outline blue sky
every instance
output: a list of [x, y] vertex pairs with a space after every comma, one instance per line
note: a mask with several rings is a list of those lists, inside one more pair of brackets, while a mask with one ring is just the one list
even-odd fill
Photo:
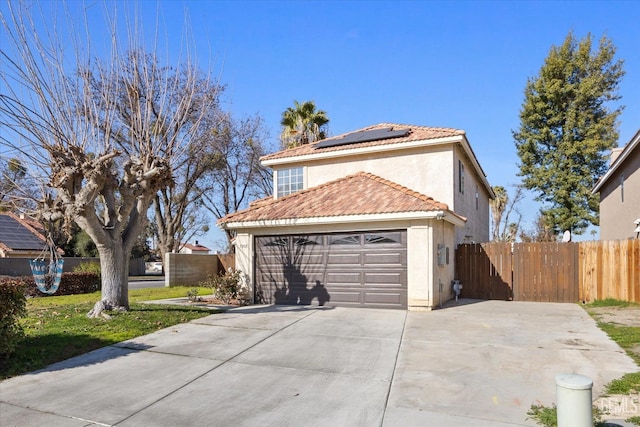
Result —
[[[535, 1], [455, 1], [235, 2], [187, 2], [195, 38], [208, 41], [197, 48], [199, 52], [207, 51], [215, 61], [222, 80], [227, 84], [230, 108], [239, 115], [257, 113], [263, 116], [274, 139], [278, 136], [280, 113], [295, 100], [312, 100], [329, 114], [331, 133], [337, 134], [381, 122], [389, 122], [458, 128], [466, 131], [471, 144], [492, 185], [506, 186], [518, 183], [517, 157], [511, 133], [519, 124], [519, 112], [527, 79], [536, 76], [552, 45], [561, 45], [570, 30], [580, 39], [590, 32], [597, 41], [604, 34], [616, 44], [618, 58], [624, 59], [626, 74], [620, 86], [621, 103], [626, 106], [620, 119], [620, 145], [625, 144], [640, 127], [640, 26], [636, 23], [640, 12], [640, 3], [631, 1]], [[521, 205], [526, 227], [530, 225], [540, 205], [530, 199]], [[216, 246], [210, 239], [202, 239], [209, 244]]]
[[[492, 185], [517, 185], [517, 157], [511, 133], [519, 124], [518, 116], [527, 79], [537, 74], [552, 45], [560, 45], [570, 30], [580, 39], [590, 32], [596, 41], [604, 34], [617, 46], [617, 56], [625, 61], [626, 74], [619, 89], [625, 109], [620, 119], [620, 145], [625, 144], [640, 127], [640, 24], [640, 2], [630, 1], [222, 1], [164, 1], [159, 2], [159, 21], [166, 30], [159, 44], [167, 43], [170, 57], [182, 53], [186, 21], [191, 28], [189, 48], [196, 52], [201, 66], [208, 67], [227, 87], [225, 103], [237, 116], [259, 114], [264, 118], [276, 148], [281, 112], [296, 101], [314, 100], [330, 117], [330, 134], [337, 134], [382, 122], [388, 122], [463, 129]], [[143, 0], [139, 4], [147, 29], [155, 23], [158, 3]], [[527, 229], [541, 205], [529, 200], [521, 205]], [[221, 248], [222, 234], [210, 233], [200, 242], [214, 249]]]

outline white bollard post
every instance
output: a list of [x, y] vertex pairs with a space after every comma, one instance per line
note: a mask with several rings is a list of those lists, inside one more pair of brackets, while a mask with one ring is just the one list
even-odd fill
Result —
[[560, 374], [555, 377], [557, 388], [557, 427], [593, 427], [592, 399], [592, 391], [593, 381], [589, 378], [585, 376], [573, 374]]

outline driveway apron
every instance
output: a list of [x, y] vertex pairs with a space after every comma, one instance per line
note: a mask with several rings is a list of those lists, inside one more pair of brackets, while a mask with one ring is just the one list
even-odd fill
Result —
[[532, 402], [549, 405], [555, 401], [555, 374], [576, 372], [594, 379], [594, 399], [608, 381], [638, 369], [622, 350], [597, 328], [594, 321], [577, 305], [489, 301], [473, 302], [430, 312], [323, 307], [253, 306], [216, 314], [111, 346], [0, 383], [0, 426], [92, 426], [96, 425], [147, 426], [205, 425], [214, 426], [311, 426], [536, 425], [525, 416]]

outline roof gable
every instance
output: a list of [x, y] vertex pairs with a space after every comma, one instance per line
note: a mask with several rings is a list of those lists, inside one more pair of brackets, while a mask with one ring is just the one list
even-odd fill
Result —
[[281, 198], [268, 200], [262, 199], [245, 210], [230, 214], [220, 219], [217, 223], [222, 225], [232, 222], [267, 221], [274, 220], [376, 214], [385, 214], [411, 212], [448, 211], [448, 206], [420, 193], [414, 191], [370, 173], [360, 172], [315, 187], [297, 192]]

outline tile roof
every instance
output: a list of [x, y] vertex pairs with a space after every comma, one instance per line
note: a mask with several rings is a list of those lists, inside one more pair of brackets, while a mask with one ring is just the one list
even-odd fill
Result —
[[348, 145], [320, 148], [314, 148], [320, 141], [312, 144], [308, 144], [270, 154], [262, 157], [260, 161], [265, 161], [286, 158], [351, 149], [385, 145], [414, 141], [426, 140], [457, 136], [466, 134], [463, 130], [448, 128], [441, 128], [399, 124], [387, 123], [382, 123], [353, 131], [322, 140], [325, 141], [337, 139], [352, 133], [383, 128], [391, 128], [395, 130], [410, 129], [410, 134], [404, 137], [389, 138], [381, 140], [350, 144]]
[[210, 249], [196, 242], [196, 244], [193, 244], [189, 243], [183, 244], [183, 248], [188, 249], [192, 251], [199, 251], [208, 252], [211, 250]]
[[360, 172], [308, 189], [300, 191], [278, 199], [262, 199], [252, 205], [247, 209], [230, 214], [220, 219], [218, 223], [261, 221], [302, 218], [394, 213], [435, 211], [448, 210], [448, 206], [420, 193], [414, 191], [400, 185], [367, 172]]

